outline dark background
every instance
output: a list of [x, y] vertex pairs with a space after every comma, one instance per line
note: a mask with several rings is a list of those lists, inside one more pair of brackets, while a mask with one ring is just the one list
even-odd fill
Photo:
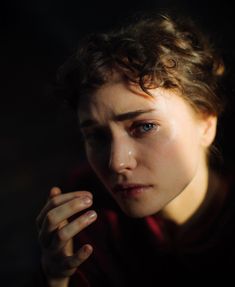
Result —
[[230, 100], [227, 111], [223, 118], [222, 135], [220, 139], [220, 146], [226, 160], [231, 167], [235, 158], [233, 137], [234, 131], [234, 75], [235, 53], [234, 16], [235, 12], [232, 6], [232, 1], [170, 1], [110, 1], [106, 3], [101, 1], [52, 1], [48, 0], [14, 1], [1, 1], [0, 8], [0, 19], [1, 23], [0, 38], [1, 47], [0, 54], [1, 83], [0, 88], [0, 113], [1, 117], [0, 126], [0, 218], [1, 222], [0, 237], [0, 286], [26, 286], [38, 265], [39, 257], [35, 224], [35, 218], [46, 199], [49, 189], [54, 185], [63, 185], [71, 173], [83, 159], [75, 117], [69, 110], [58, 103], [51, 95], [51, 88], [57, 68], [70, 55], [80, 38], [88, 32], [102, 29], [108, 27], [136, 11], [164, 8], [172, 8], [192, 17], [206, 32], [210, 33], [218, 48], [222, 51], [227, 67], [226, 93]]

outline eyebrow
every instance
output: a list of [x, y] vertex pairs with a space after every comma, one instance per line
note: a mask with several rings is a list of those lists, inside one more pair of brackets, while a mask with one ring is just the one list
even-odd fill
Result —
[[[141, 110], [137, 110], [124, 113], [116, 115], [113, 116], [114, 121], [122, 122], [123, 121], [133, 119], [137, 117], [142, 114], [149, 113], [155, 111], [155, 109], [149, 109], [145, 110], [139, 109]], [[80, 128], [85, 128], [90, 127], [96, 125], [97, 125], [97, 123], [96, 121], [92, 119], [88, 119], [80, 123]]]

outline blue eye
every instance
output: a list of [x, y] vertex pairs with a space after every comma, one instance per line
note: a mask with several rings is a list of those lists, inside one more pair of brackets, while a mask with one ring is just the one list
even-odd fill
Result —
[[152, 123], [143, 123], [145, 124], [141, 124], [139, 127], [139, 129], [143, 132], [147, 132], [153, 129], [153, 127], [154, 129], [156, 125]]
[[157, 124], [149, 122], [144, 122], [146, 123], [139, 123], [135, 125], [134, 126], [132, 130], [132, 134], [136, 136], [141, 136], [145, 134], [149, 133], [157, 128]]

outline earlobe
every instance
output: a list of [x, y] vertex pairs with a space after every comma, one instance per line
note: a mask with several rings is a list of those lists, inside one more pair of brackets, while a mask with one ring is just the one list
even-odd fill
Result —
[[205, 117], [202, 121], [202, 130], [201, 139], [201, 143], [204, 147], [208, 147], [212, 144], [214, 140], [216, 135], [217, 125], [217, 117], [213, 115], [208, 115], [210, 116], [205, 116]]

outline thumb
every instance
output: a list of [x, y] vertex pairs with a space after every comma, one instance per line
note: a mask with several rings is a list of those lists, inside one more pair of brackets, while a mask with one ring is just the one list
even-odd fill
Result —
[[52, 198], [56, 196], [61, 194], [62, 192], [60, 188], [55, 186], [56, 187], [52, 187], [50, 191], [49, 197]]

